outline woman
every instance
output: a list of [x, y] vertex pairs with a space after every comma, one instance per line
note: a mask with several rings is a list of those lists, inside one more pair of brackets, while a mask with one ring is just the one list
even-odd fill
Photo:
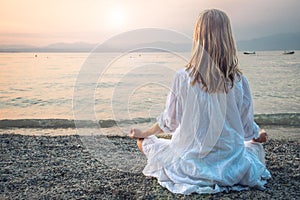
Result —
[[[143, 173], [147, 176], [156, 177], [161, 185], [174, 193], [189, 194], [194, 192], [199, 193], [213, 193], [232, 190], [242, 190], [252, 186], [263, 190], [267, 179], [271, 177], [264, 163], [264, 150], [261, 143], [267, 141], [267, 134], [263, 131], [259, 134], [259, 128], [253, 118], [253, 107], [251, 95], [247, 80], [238, 67], [236, 48], [229, 19], [225, 13], [216, 9], [210, 9], [201, 13], [196, 23], [193, 38], [193, 52], [190, 60], [186, 67], [178, 72], [174, 79], [171, 90], [167, 99], [165, 111], [158, 117], [157, 122], [148, 130], [131, 129], [129, 137], [137, 140], [138, 147], [146, 156], [148, 161]], [[172, 134], [171, 140], [157, 138], [155, 135], [163, 132]]]

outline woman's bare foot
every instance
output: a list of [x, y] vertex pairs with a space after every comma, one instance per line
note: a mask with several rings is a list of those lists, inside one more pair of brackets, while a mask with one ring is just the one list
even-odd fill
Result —
[[139, 150], [144, 154], [142, 147], [142, 143], [144, 139], [137, 139], [137, 145]]
[[259, 137], [257, 139], [253, 139], [254, 142], [263, 143], [267, 142], [268, 138], [268, 136], [265, 130], [263, 130], [259, 133]]

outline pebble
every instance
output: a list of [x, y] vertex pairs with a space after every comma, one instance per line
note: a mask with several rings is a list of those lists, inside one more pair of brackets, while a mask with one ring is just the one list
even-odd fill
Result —
[[[1, 148], [0, 157], [0, 199], [297, 199], [300, 195], [299, 143], [293, 142], [287, 142], [283, 140], [271, 140], [264, 145], [266, 152], [266, 159], [267, 167], [270, 171], [272, 175], [272, 179], [266, 184], [266, 190], [262, 191], [252, 188], [247, 191], [211, 194], [194, 194], [187, 196], [177, 194], [173, 194], [158, 184], [156, 179], [146, 177], [140, 172], [122, 171], [109, 166], [92, 156], [81, 141], [79, 136], [58, 136], [54, 137], [44, 136], [25, 136], [9, 134], [1, 134], [0, 139]], [[127, 138], [117, 137], [108, 137], [109, 140], [119, 148], [130, 153], [138, 154], [135, 141]], [[146, 160], [141, 160], [141, 167], [145, 164]], [[113, 155], [114, 151], [109, 153]]]

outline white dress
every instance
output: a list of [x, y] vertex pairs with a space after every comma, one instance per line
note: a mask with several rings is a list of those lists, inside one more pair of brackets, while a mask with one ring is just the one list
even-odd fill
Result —
[[253, 118], [253, 107], [251, 95], [248, 83], [243, 75], [240, 80], [236, 79], [233, 87], [227, 94], [223, 93], [208, 94], [198, 85], [191, 86], [189, 74], [183, 69], [177, 72], [167, 99], [165, 111], [157, 118], [158, 124], [163, 131], [172, 135], [171, 140], [157, 138], [155, 135], [144, 139], [143, 144], [143, 150], [147, 158], [147, 164], [143, 171], [144, 175], [149, 176], [156, 177], [161, 185], [174, 193], [186, 194], [197, 193], [213, 193], [232, 190], [242, 190], [251, 187], [256, 187], [263, 190], [267, 179], [271, 176], [264, 163], [264, 149], [260, 143], [254, 143], [250, 142], [252, 138], [257, 138], [259, 129]]

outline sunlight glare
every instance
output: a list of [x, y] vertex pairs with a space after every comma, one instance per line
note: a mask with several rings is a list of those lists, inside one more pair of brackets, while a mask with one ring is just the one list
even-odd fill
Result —
[[108, 12], [108, 17], [109, 21], [108, 21], [112, 28], [117, 29], [123, 29], [126, 23], [127, 19], [126, 13], [124, 9], [120, 7], [116, 7], [112, 9]]

